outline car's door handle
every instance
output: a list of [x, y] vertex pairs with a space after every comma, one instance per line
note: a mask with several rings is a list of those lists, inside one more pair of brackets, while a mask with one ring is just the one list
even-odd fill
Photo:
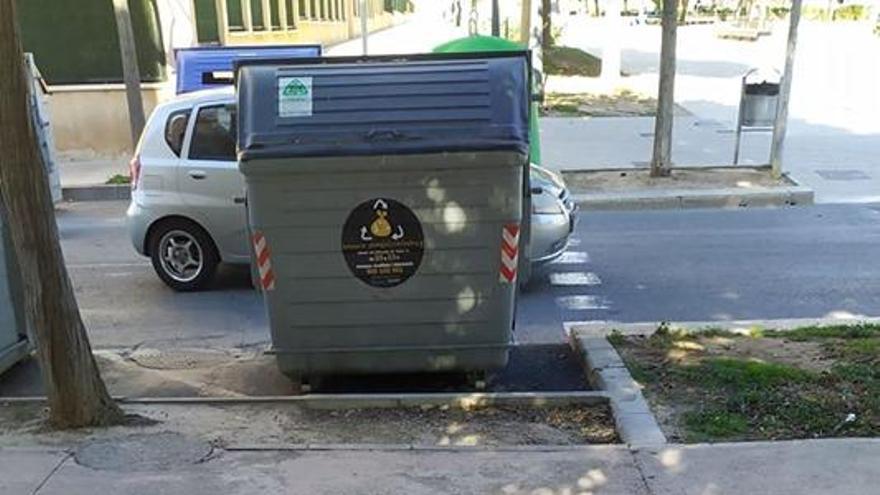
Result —
[[246, 202], [246, 197], [242, 196], [234, 196], [232, 199], [235, 204], [245, 204]]
[[205, 179], [206, 175], [205, 171], [201, 170], [190, 170], [189, 169], [188, 174], [191, 178], [198, 180]]

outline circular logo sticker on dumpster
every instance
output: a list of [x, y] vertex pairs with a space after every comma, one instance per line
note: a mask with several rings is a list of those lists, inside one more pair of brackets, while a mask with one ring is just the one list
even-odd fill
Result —
[[370, 286], [384, 288], [394, 287], [404, 282], [416, 272], [422, 260], [424, 249], [424, 238], [421, 224], [413, 212], [406, 206], [394, 200], [386, 198], [375, 198], [360, 204], [350, 213], [343, 228], [342, 237], [342, 251], [348, 267], [356, 277]]

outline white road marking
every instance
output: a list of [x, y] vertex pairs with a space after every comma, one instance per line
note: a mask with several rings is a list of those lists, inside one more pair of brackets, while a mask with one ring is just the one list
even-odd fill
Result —
[[580, 264], [587, 263], [591, 260], [587, 252], [577, 251], [566, 251], [557, 259], [552, 264]]
[[559, 272], [557, 273], [549, 273], [549, 280], [551, 285], [560, 286], [596, 286], [602, 283], [600, 278], [594, 272]]
[[570, 238], [568, 241], [568, 246], [572, 247], [576, 247], [581, 245], [582, 241], [580, 238]]
[[593, 310], [610, 309], [610, 303], [604, 298], [600, 296], [588, 295], [573, 295], [571, 296], [562, 296], [556, 298], [556, 302], [561, 308], [571, 310]]

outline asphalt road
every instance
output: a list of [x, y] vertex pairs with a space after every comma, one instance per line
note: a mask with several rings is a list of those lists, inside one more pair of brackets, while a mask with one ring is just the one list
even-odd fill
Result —
[[[824, 205], [804, 208], [633, 212], [590, 212], [582, 216], [568, 253], [545, 271], [519, 301], [516, 338], [522, 343], [559, 342], [563, 339], [563, 322], [601, 320], [632, 322], [670, 320], [678, 321], [818, 317], [848, 314], [880, 317], [880, 206], [850, 205]], [[214, 290], [179, 295], [159, 282], [147, 260], [135, 254], [126, 236], [123, 202], [67, 203], [58, 214], [63, 246], [84, 319], [96, 348], [166, 345], [229, 347], [268, 343], [269, 337], [261, 297], [249, 287], [249, 271], [238, 266], [221, 270]]]

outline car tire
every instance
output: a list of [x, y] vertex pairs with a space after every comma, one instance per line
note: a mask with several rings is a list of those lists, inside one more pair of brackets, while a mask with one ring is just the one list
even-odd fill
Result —
[[149, 251], [153, 267], [160, 279], [172, 289], [182, 292], [196, 291], [205, 288], [213, 279], [220, 260], [215, 244], [207, 233], [199, 226], [193, 222], [182, 219], [171, 219], [162, 222], [152, 230], [149, 241]]

